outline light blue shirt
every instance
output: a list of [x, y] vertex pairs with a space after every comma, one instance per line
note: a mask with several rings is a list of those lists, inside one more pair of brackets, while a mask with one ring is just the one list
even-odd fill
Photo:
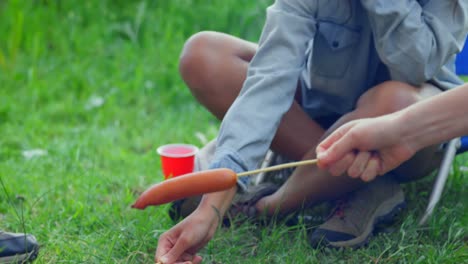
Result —
[[443, 89], [448, 89], [463, 83], [455, 74], [455, 55], [462, 49], [468, 30], [468, 0], [403, 0], [399, 1], [377, 0], [277, 0], [267, 11], [267, 17], [256, 54], [249, 65], [247, 78], [239, 95], [223, 119], [217, 141], [217, 148], [211, 168], [226, 167], [238, 172], [254, 169], [259, 165], [270, 145], [282, 117], [292, 104], [299, 79], [308, 88], [303, 90], [303, 107], [315, 115], [342, 114], [352, 111], [358, 98], [371, 87], [385, 80], [397, 80], [416, 86], [429, 82]]

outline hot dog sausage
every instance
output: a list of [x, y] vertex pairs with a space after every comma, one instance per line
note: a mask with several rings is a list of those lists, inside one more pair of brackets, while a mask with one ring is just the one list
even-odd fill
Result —
[[237, 180], [237, 175], [233, 170], [222, 168], [220, 169], [206, 170], [187, 174], [169, 179], [152, 186], [141, 194], [132, 206], [133, 208], [144, 209], [148, 206], [152, 205], [156, 206], [184, 198], [219, 191], [226, 190], [236, 186]]

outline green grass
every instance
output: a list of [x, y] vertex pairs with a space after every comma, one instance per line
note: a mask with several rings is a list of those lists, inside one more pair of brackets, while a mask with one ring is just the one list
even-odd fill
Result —
[[[0, 1], [0, 159], [0, 229], [18, 232], [29, 232], [36, 235], [42, 246], [37, 263], [151, 263], [157, 243], [157, 235], [174, 225], [167, 216], [167, 205], [142, 211], [131, 210], [129, 206], [140, 192], [151, 184], [162, 180], [160, 165], [155, 149], [158, 145], [170, 142], [187, 142], [202, 146], [197, 133], [213, 139], [220, 124], [196, 102], [180, 78], [177, 71], [178, 57], [184, 41], [192, 34], [201, 30], [218, 30], [254, 41], [258, 39], [264, 16], [264, 7], [272, 1], [229, 0], [111, 1], [12, 1]], [[310, 249], [305, 235], [316, 223], [288, 227], [282, 224], [258, 227], [248, 223], [219, 231], [211, 243], [201, 252], [208, 263], [460, 263], [468, 260], [467, 235], [468, 218], [466, 176], [459, 168], [468, 164], [462, 155], [457, 160], [440, 204], [426, 227], [418, 227], [417, 222], [425, 207], [431, 185], [430, 179], [405, 186], [410, 206], [392, 232], [378, 237], [365, 249], [336, 251]], [[28, 159], [23, 156], [25, 150], [44, 149], [48, 154]]]

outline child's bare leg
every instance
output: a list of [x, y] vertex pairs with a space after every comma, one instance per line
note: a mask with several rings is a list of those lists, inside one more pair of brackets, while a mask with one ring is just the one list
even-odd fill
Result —
[[[345, 175], [338, 177], [331, 176], [327, 172], [320, 170], [315, 166], [306, 166], [302, 167], [298, 167], [285, 184], [275, 193], [260, 200], [257, 204], [257, 210], [262, 211], [266, 210], [271, 214], [275, 212], [279, 207], [279, 212], [287, 212], [296, 208], [301, 207], [304, 203], [308, 204], [341, 197], [345, 194], [354, 190], [361, 186], [364, 182], [349, 177]], [[360, 118], [378, 116], [399, 110], [426, 97], [437, 93], [436, 88], [430, 87], [421, 89], [413, 87], [409, 85], [397, 82], [386, 82], [375, 87], [362, 95], [355, 110], [345, 115], [336, 122], [327, 132], [327, 134], [346, 122]], [[435, 158], [434, 151], [427, 151], [419, 155], [424, 155], [426, 159], [424, 163], [419, 163], [411, 162], [411, 170], [406, 172], [412, 175], [421, 175], [430, 171], [428, 167], [423, 164], [431, 164], [429, 158]], [[302, 159], [315, 158], [315, 152], [313, 147]]]
[[[212, 32], [201, 32], [191, 37], [187, 42], [182, 53], [180, 61], [180, 70], [182, 77], [198, 101], [202, 104], [219, 119], [223, 118], [228, 109], [239, 94], [246, 76], [248, 64], [256, 52], [257, 45], [253, 43], [222, 33]], [[302, 158], [306, 152], [314, 146], [325, 131], [308, 116], [295, 101], [283, 118], [272, 144], [273, 149], [292, 159], [298, 160]]]

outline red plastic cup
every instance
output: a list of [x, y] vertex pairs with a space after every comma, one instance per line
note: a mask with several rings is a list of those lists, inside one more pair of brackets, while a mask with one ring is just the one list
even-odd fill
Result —
[[195, 155], [198, 151], [198, 148], [196, 146], [188, 144], [169, 144], [158, 147], [157, 151], [161, 158], [162, 168], [165, 179], [178, 176], [189, 173], [193, 172], [194, 168]]

